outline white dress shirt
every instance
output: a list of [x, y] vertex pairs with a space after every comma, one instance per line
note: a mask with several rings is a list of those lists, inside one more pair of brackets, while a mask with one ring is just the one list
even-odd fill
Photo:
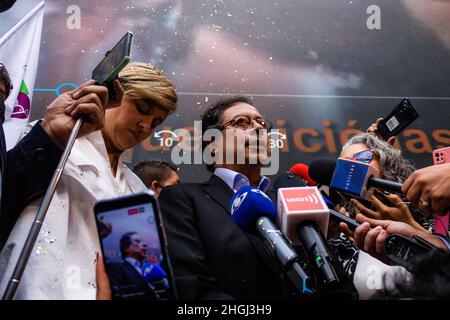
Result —
[[[245, 186], [250, 186], [250, 182], [247, 176], [227, 168], [216, 168], [213, 175], [215, 175], [223, 180], [230, 188], [235, 193], [240, 187]], [[266, 192], [270, 185], [270, 179], [264, 176], [262, 176], [257, 187], [260, 191]]]
[[133, 266], [140, 276], [141, 274], [142, 276], [142, 263], [136, 259], [130, 257], [126, 257], [125, 260], [127, 262]]
[[[97, 131], [76, 140], [49, 208], [34, 248], [16, 294], [16, 299], [95, 299], [96, 295], [95, 274], [95, 265], [96, 253], [100, 251], [99, 240], [97, 232], [93, 210], [94, 205], [98, 200], [113, 198], [139, 192], [146, 191], [146, 187], [136, 175], [123, 163], [126, 152], [122, 154], [119, 160], [116, 176], [112, 174], [106, 147], [100, 131]], [[28, 205], [19, 218], [0, 256], [0, 273], [1, 283], [0, 292], [4, 292], [6, 286], [42, 199], [41, 198]]]

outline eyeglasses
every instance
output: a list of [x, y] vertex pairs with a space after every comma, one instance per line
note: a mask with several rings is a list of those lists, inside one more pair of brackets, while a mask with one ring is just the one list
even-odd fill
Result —
[[4, 100], [8, 97], [10, 92], [13, 88], [10, 77], [4, 64], [0, 63], [0, 82], [3, 82], [5, 87]]
[[273, 125], [270, 121], [262, 117], [256, 116], [258, 117], [253, 117], [249, 115], [237, 115], [237, 116], [223, 124], [218, 126], [219, 130], [222, 130], [230, 125], [239, 129], [245, 130], [252, 127], [253, 125], [253, 121], [254, 121], [259, 124], [265, 129], [269, 131], [272, 129]]
[[353, 156], [353, 160], [364, 163], [370, 163], [373, 159], [375, 155], [375, 152], [372, 150], [365, 150], [354, 154]]

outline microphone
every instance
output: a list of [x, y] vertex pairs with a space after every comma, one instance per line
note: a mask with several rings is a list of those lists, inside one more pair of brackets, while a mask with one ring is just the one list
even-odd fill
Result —
[[297, 188], [279, 188], [277, 205], [279, 216], [279, 224], [283, 233], [292, 241], [293, 245], [301, 244], [304, 248], [308, 256], [309, 261], [314, 267], [320, 286], [325, 287], [331, 286], [339, 282], [338, 276], [333, 266], [335, 260], [328, 247], [324, 234], [327, 234], [329, 218], [329, 210], [319, 190], [315, 187], [301, 187]]
[[159, 264], [160, 263], [155, 263], [145, 262], [142, 268], [142, 275], [145, 280], [146, 281], [152, 283], [156, 281], [160, 281], [166, 279], [167, 277], [167, 273], [163, 270]]
[[235, 224], [242, 230], [247, 233], [254, 234], [259, 234], [268, 249], [276, 258], [289, 278], [300, 293], [306, 295], [311, 295], [314, 293], [310, 283], [310, 279], [300, 265], [298, 255], [289, 243], [289, 241], [275, 226], [272, 221], [276, 221], [276, 210], [274, 205], [268, 196], [258, 189], [247, 186], [243, 186], [236, 192], [231, 201], [231, 217]]
[[368, 164], [352, 160], [342, 158], [338, 158], [337, 162], [331, 159], [318, 159], [313, 161], [309, 168], [309, 173], [312, 178], [322, 184], [327, 185], [336, 190], [353, 196], [370, 200], [373, 193], [373, 188], [377, 188], [397, 193], [401, 193], [402, 184], [397, 182], [390, 181], [373, 177], [378, 174], [378, 170]]
[[311, 178], [308, 173], [309, 167], [306, 165], [302, 163], [298, 163], [294, 165], [288, 170], [293, 173], [294, 173], [302, 179], [306, 181], [306, 185], [309, 186], [315, 186], [317, 183], [312, 179]]
[[274, 199], [275, 197], [275, 202], [277, 201], [278, 193], [278, 189], [282, 188], [291, 187], [301, 187], [306, 186], [305, 181], [295, 173], [293, 172], [288, 171], [288, 172], [281, 173], [275, 180], [273, 185], [273, 189], [270, 192]]

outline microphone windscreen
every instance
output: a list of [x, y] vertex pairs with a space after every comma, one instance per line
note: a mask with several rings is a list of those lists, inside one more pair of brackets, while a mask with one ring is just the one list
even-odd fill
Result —
[[307, 186], [315, 186], [317, 183], [310, 177], [308, 172], [309, 168], [308, 166], [302, 163], [297, 163], [291, 167], [289, 171], [296, 174], [296, 175], [307, 182]]
[[331, 182], [335, 168], [336, 163], [335, 159], [324, 158], [320, 158], [315, 160], [310, 164], [308, 172], [310, 177], [317, 182], [321, 184], [329, 186]]
[[281, 174], [275, 179], [275, 180], [273, 184], [273, 188], [271, 192], [273, 193], [273, 197], [276, 203], [278, 200], [278, 190], [281, 188], [301, 187], [305, 187], [306, 185], [304, 181], [295, 173], [291, 172], [285, 172]]
[[275, 206], [269, 197], [259, 190], [250, 186], [243, 186], [236, 192], [231, 201], [230, 207], [231, 217], [234, 222], [244, 232], [256, 234], [256, 222], [260, 217], [265, 216], [275, 222], [277, 218], [277, 214]]

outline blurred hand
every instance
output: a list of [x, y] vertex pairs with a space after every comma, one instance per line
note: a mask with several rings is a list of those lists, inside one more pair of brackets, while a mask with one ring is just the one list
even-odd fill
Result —
[[[372, 134], [376, 136], [382, 140], [384, 140], [384, 138], [380, 135], [379, 128], [380, 125], [383, 118], [378, 118], [374, 124], [373, 122], [367, 130], [367, 132]], [[390, 137], [387, 142], [392, 146], [396, 143], [395, 142], [396, 137], [394, 136], [392, 137]]]
[[373, 219], [384, 220], [390, 220], [407, 223], [417, 229], [423, 231], [427, 231], [416, 221], [414, 219], [407, 205], [402, 200], [398, 195], [392, 194], [387, 195], [383, 194], [386, 199], [394, 205], [393, 207], [390, 207], [381, 202], [376, 196], [372, 196], [372, 204], [376, 210], [372, 210], [363, 205], [362, 203], [355, 199], [351, 199], [351, 201], [357, 209], [361, 213], [366, 216]]
[[416, 171], [405, 181], [402, 188], [402, 192], [406, 195], [407, 199], [420, 209], [426, 212], [441, 215], [445, 215], [450, 207], [450, 164], [440, 164], [438, 165], [430, 166]]
[[99, 253], [97, 256], [96, 271], [96, 278], [97, 288], [96, 299], [99, 300], [111, 300], [112, 298], [112, 293], [108, 277], [105, 269], [104, 262], [102, 254]]
[[94, 80], [90, 80], [85, 83], [75, 90], [64, 93], [55, 99], [48, 107], [44, 118], [41, 125], [52, 141], [62, 149], [63, 149], [68, 139], [77, 119], [83, 117], [83, 124], [80, 130], [78, 137], [88, 134], [103, 127], [105, 108], [114, 107], [120, 105], [123, 94], [123, 90], [118, 80], [115, 80], [114, 86], [117, 88], [116, 101], [108, 101], [108, 90], [105, 86], [94, 85]]
[[344, 222], [339, 224], [343, 232], [348, 236], [354, 238], [355, 245], [379, 260], [387, 264], [391, 264], [391, 262], [384, 254], [384, 245], [387, 237], [393, 234], [398, 234], [408, 238], [411, 238], [416, 235], [426, 240], [441, 249], [447, 250], [447, 248], [440, 239], [428, 232], [418, 230], [406, 223], [388, 220], [377, 220], [368, 218], [361, 214], [356, 215], [356, 222], [362, 223], [353, 233]]

